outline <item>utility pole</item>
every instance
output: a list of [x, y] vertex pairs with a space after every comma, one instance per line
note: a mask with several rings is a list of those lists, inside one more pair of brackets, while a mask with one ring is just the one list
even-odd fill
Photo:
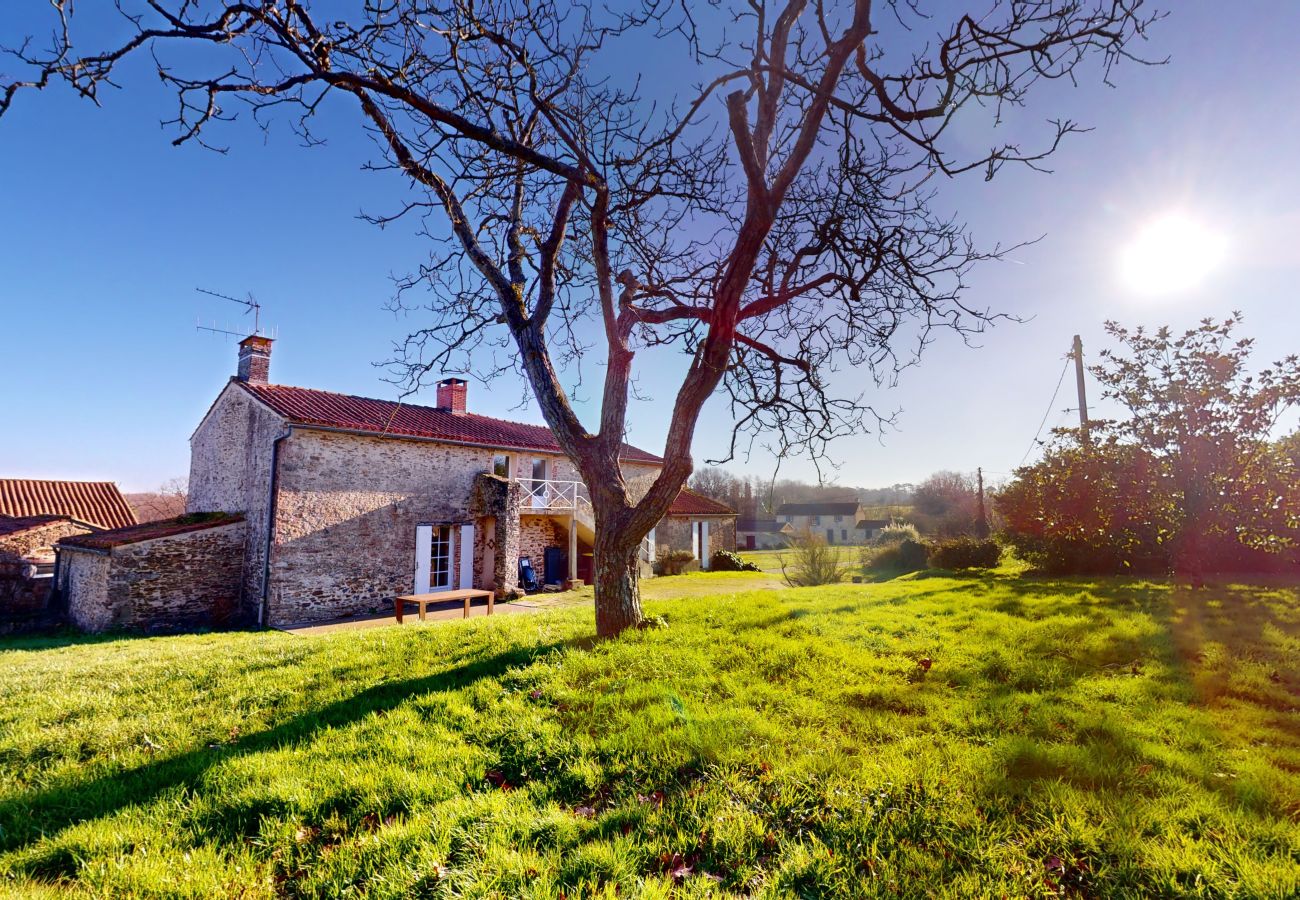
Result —
[[1086, 399], [1085, 372], [1083, 358], [1083, 348], [1081, 336], [1076, 333], [1073, 340], [1073, 349], [1072, 353], [1075, 364], [1078, 399], [1078, 410], [1082, 437], [1085, 442], [1089, 441], [1089, 429], [1088, 412]]
[[982, 474], [982, 467], [977, 468], [978, 500], [978, 517], [976, 527], [977, 531], [977, 535], [981, 540], [989, 538], [989, 529], [986, 512], [985, 501], [984, 484]]

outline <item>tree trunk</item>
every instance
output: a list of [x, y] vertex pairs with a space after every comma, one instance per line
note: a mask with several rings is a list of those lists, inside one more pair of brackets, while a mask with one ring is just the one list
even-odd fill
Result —
[[638, 627], [643, 620], [639, 592], [639, 563], [640, 541], [634, 541], [629, 545], [624, 532], [619, 529], [613, 534], [602, 534], [602, 530], [598, 525], [594, 549], [593, 576], [595, 595], [596, 628], [598, 637], [613, 637], [629, 627]]

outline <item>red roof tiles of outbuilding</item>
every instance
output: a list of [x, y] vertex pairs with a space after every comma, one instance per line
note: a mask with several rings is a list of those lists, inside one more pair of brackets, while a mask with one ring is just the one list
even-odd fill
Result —
[[[534, 450], [558, 454], [563, 452], [550, 429], [544, 426], [513, 422], [470, 413], [453, 413], [447, 410], [297, 387], [234, 381], [241, 387], [293, 424], [362, 432], [379, 436], [410, 437], [454, 442], [494, 448]], [[661, 457], [625, 444], [622, 459], [635, 462], [662, 463]]]
[[667, 515], [672, 516], [734, 516], [738, 514], [725, 504], [695, 492], [688, 488], [683, 488], [669, 509]]
[[85, 482], [25, 479], [0, 479], [0, 516], [21, 517], [44, 515], [66, 516], [100, 528], [116, 528], [136, 524], [136, 517], [118, 487], [113, 482]]

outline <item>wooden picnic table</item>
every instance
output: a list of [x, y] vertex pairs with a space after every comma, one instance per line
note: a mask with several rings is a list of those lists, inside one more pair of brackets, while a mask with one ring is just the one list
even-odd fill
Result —
[[403, 595], [395, 598], [395, 617], [398, 624], [403, 623], [403, 611], [405, 603], [417, 604], [419, 620], [426, 620], [426, 607], [432, 603], [462, 600], [464, 605], [464, 617], [468, 618], [470, 614], [471, 600], [479, 598], [487, 598], [487, 615], [492, 615], [494, 611], [494, 595], [493, 591], [474, 589], [461, 589], [419, 594]]

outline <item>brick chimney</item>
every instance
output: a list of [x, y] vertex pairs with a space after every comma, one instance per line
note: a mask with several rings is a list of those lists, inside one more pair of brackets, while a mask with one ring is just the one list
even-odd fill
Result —
[[464, 379], [452, 378], [447, 378], [437, 382], [437, 408], [459, 415], [467, 413], [467, 383]]
[[238, 372], [237, 376], [239, 380], [250, 383], [265, 384], [269, 382], [269, 367], [272, 339], [259, 335], [252, 335], [245, 338], [239, 343]]

